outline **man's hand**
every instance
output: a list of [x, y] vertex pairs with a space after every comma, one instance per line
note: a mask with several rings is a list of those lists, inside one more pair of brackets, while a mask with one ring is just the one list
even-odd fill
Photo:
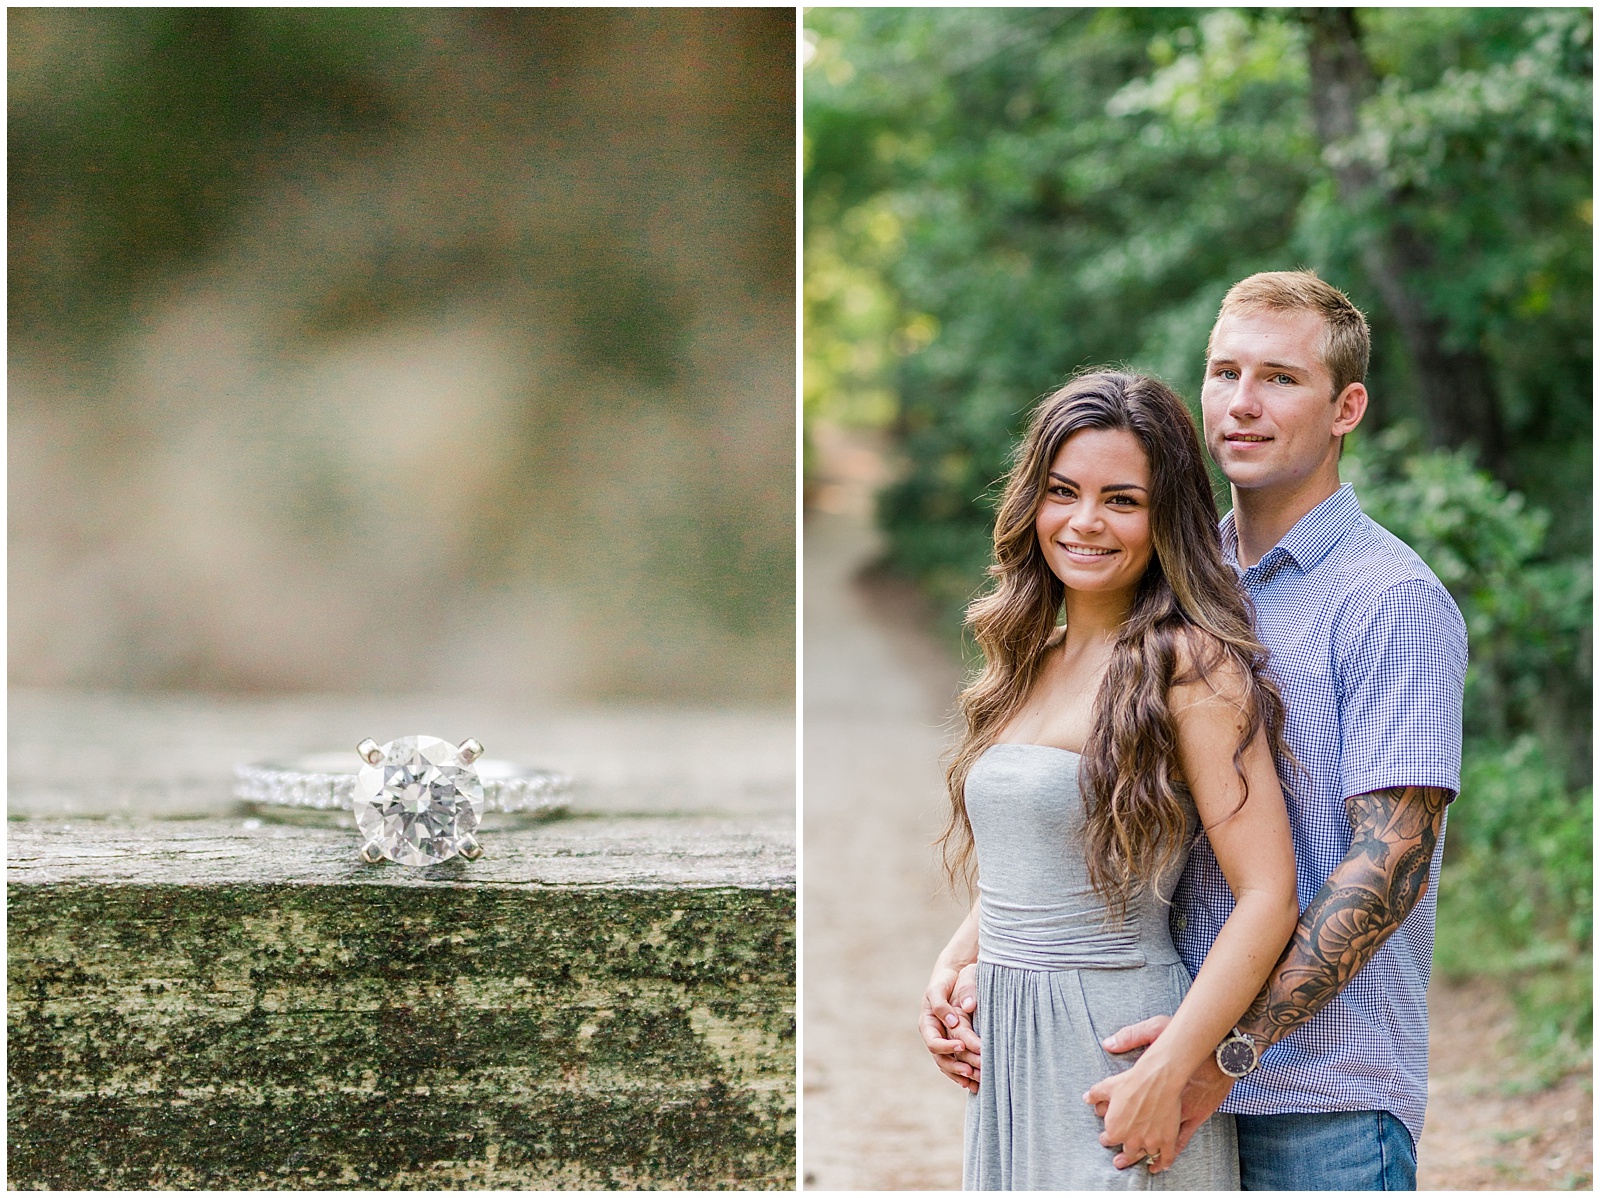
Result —
[[969, 965], [959, 971], [937, 968], [923, 997], [919, 1027], [925, 1043], [942, 1073], [971, 1092], [976, 1093], [981, 1079], [981, 1043], [973, 1027], [972, 1018], [977, 1006], [976, 967]]
[[[1209, 1056], [1185, 1084], [1180, 1101], [1180, 1122], [1175, 1151], [1170, 1159], [1165, 1158], [1151, 1172], [1167, 1170], [1183, 1152], [1197, 1130], [1220, 1106], [1230, 1092], [1235, 1079], [1223, 1074]], [[1151, 1045], [1171, 1021], [1169, 1016], [1159, 1015], [1122, 1029], [1103, 1040], [1103, 1046], [1108, 1053], [1116, 1055]], [[1097, 1116], [1105, 1119], [1111, 1096], [1107, 1078], [1090, 1088], [1084, 1100], [1094, 1107]], [[1117, 1169], [1126, 1169], [1136, 1162], [1120, 1150], [1112, 1160]], [[1107, 1147], [1116, 1147], [1118, 1142], [1102, 1133], [1100, 1142]]]

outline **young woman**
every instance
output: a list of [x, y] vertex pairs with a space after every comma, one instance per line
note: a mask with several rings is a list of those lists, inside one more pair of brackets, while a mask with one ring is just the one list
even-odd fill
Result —
[[[1238, 584], [1220, 555], [1215, 504], [1193, 421], [1175, 394], [1154, 379], [1102, 371], [1081, 376], [1039, 404], [1007, 482], [996, 521], [994, 587], [969, 608], [968, 623], [985, 656], [984, 670], [960, 698], [966, 729], [947, 776], [953, 811], [942, 843], [953, 880], [977, 876], [979, 902], [941, 956], [928, 992], [948, 994], [955, 971], [976, 960], [981, 1070], [959, 1066], [969, 1087], [964, 1181], [968, 1189], [1238, 1189], [1238, 1166], [1231, 1116], [1213, 1117], [1176, 1160], [1179, 1094], [1196, 1067], [1229, 1036], [1287, 942], [1297, 916], [1293, 849], [1273, 754], [1287, 763], [1282, 706]], [[1207, 834], [1238, 902], [1193, 985], [1169, 937], [1170, 898], [1193, 838]], [[1175, 1012], [1167, 1031], [1135, 1063], [1106, 1055], [1101, 1038], [1144, 1017]], [[1102, 1144], [1102, 1122], [1082, 1099], [1090, 1085], [1118, 1071], [1103, 1126], [1117, 1142]], [[1140, 1165], [1120, 1172], [1111, 1163], [1119, 1146]]]

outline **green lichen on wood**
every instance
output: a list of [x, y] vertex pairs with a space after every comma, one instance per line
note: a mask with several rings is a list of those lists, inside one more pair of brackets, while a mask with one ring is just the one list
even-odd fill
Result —
[[9, 896], [9, 1182], [15, 1188], [790, 1188], [794, 1175], [793, 891], [778, 889], [618, 889], [461, 887], [12, 885]]

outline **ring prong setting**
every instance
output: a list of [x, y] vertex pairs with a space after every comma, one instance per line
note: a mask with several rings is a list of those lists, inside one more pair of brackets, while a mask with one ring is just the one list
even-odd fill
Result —
[[460, 743], [458, 750], [459, 759], [465, 764], [470, 764], [483, 754], [484, 748], [478, 740], [470, 737]]
[[469, 860], [476, 860], [483, 855], [483, 849], [474, 836], [467, 834], [461, 838], [458, 850], [459, 855]]
[[[460, 853], [465, 838], [477, 829], [486, 802], [481, 779], [459, 745], [438, 737], [417, 735], [401, 737], [368, 753], [368, 742], [361, 745], [365, 763], [357, 775], [351, 801], [353, 814], [364, 843], [375, 843], [385, 859], [413, 867], [436, 864]], [[462, 743], [468, 747], [482, 748], [474, 741]]]
[[364, 761], [371, 765], [377, 765], [382, 759], [383, 755], [381, 747], [370, 737], [361, 741], [356, 748], [357, 752]]
[[359, 851], [360, 859], [367, 864], [377, 864], [385, 858], [380, 842], [374, 839], [366, 843]]

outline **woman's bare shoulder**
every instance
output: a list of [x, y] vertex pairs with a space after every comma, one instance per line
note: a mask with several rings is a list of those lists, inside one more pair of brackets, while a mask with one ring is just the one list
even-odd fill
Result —
[[1174, 703], [1185, 705], [1218, 698], [1232, 707], [1246, 702], [1252, 690], [1249, 672], [1238, 651], [1217, 635], [1196, 625], [1185, 624], [1174, 637], [1175, 657], [1170, 696]]

